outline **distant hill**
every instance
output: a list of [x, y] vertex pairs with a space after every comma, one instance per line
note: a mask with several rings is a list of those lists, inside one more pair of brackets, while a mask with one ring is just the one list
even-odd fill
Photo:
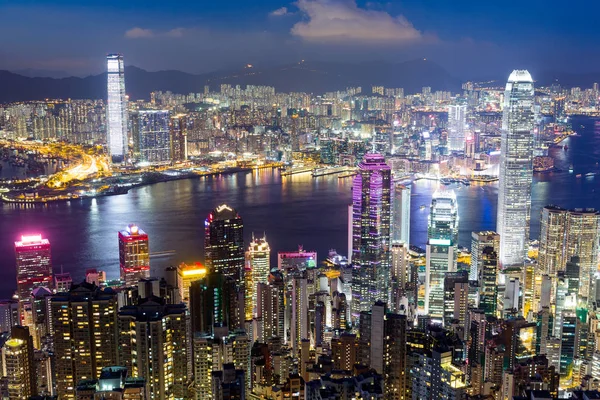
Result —
[[[214, 91], [222, 84], [243, 85], [265, 85], [274, 86], [278, 92], [302, 91], [320, 94], [329, 91], [341, 90], [351, 86], [362, 86], [365, 93], [370, 93], [370, 86], [403, 87], [406, 93], [420, 92], [422, 87], [429, 86], [434, 90], [460, 91], [460, 81], [452, 76], [436, 63], [424, 60], [417, 60], [397, 64], [382, 62], [374, 62], [357, 64], [308, 62], [268, 68], [246, 68], [235, 71], [218, 71], [206, 74], [192, 74], [174, 70], [151, 72], [132, 66], [125, 67], [126, 93], [133, 99], [148, 99], [150, 92], [160, 90], [186, 94], [192, 92], [202, 92], [205, 85], [210, 85]], [[106, 98], [106, 73], [82, 78], [76, 77], [57, 78], [45, 77], [30, 77], [7, 71], [0, 70], [0, 102], [39, 100], [47, 98]]]

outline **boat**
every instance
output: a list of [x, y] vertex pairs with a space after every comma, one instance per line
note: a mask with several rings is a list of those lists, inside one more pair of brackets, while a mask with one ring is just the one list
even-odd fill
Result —
[[425, 206], [424, 204], [420, 206], [420, 210], [424, 210], [426, 208], [426, 204]]
[[574, 169], [573, 164], [570, 164], [569, 168], [569, 172], [572, 173], [573, 173]]
[[596, 175], [596, 173], [594, 172], [588, 172], [590, 173], [586, 173], [585, 176], [588, 177], [592, 177]]
[[582, 174], [578, 174], [577, 173], [576, 178], [581, 178], [582, 176]]

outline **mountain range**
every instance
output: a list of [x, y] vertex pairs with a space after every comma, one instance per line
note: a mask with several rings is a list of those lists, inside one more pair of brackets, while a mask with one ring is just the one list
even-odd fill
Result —
[[[248, 66], [238, 70], [219, 71], [202, 74], [195, 74], [174, 70], [150, 72], [134, 66], [126, 66], [125, 71], [126, 91], [132, 100], [148, 99], [152, 91], [169, 91], [182, 94], [203, 92], [206, 84], [213, 90], [218, 90], [221, 84], [242, 85], [264, 85], [273, 86], [279, 92], [308, 92], [318, 94], [330, 91], [343, 90], [348, 87], [362, 86], [364, 93], [371, 93], [370, 86], [381, 86], [395, 88], [404, 88], [405, 93], [420, 92], [423, 86], [430, 86], [433, 91], [442, 90], [457, 92], [461, 90], [461, 80], [448, 73], [444, 68], [430, 60], [421, 59], [401, 63], [375, 62], [351, 64], [347, 63], [303, 62], [274, 67], [260, 68]], [[0, 70], [0, 103], [33, 100], [41, 100], [49, 98], [95, 99], [106, 98], [106, 73], [84, 77], [61, 77], [59, 73], [53, 76], [34, 77], [35, 70], [25, 70], [20, 73]], [[589, 73], [583, 74], [552, 72], [533, 73], [536, 78], [536, 86], [548, 85], [556, 81], [567, 87], [577, 86], [590, 87], [593, 82], [600, 82], [600, 73]], [[499, 87], [507, 77], [498, 77]]]

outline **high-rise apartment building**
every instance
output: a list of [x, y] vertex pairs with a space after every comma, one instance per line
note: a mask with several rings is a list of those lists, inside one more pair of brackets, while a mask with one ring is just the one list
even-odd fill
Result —
[[107, 93], [108, 95], [106, 108], [107, 112], [107, 142], [108, 152], [114, 163], [125, 162], [128, 154], [128, 142], [127, 127], [128, 123], [127, 100], [125, 89], [124, 64], [123, 56], [119, 54], [109, 54], [107, 57]]
[[389, 289], [391, 254], [391, 168], [386, 164], [383, 156], [376, 154], [366, 154], [363, 160], [359, 165], [359, 170], [353, 181], [352, 198], [352, 262], [354, 266], [352, 314], [354, 319], [357, 319], [361, 311], [368, 311], [377, 300], [389, 301]]
[[134, 141], [134, 155], [137, 162], [148, 164], [163, 164], [171, 162], [171, 125], [170, 112], [167, 110], [139, 110], [134, 117], [132, 128], [132, 134]]
[[149, 246], [149, 242], [148, 235], [135, 224], [130, 224], [123, 230], [118, 233], [119, 245], [120, 275], [122, 281], [128, 286], [135, 286], [139, 280], [149, 278], [150, 273]]
[[33, 341], [29, 333], [29, 328], [22, 326], [12, 326], [10, 337], [4, 344], [2, 359], [6, 373], [8, 393], [8, 399], [25, 400], [37, 394], [37, 386], [34, 359], [34, 352]]
[[147, 382], [148, 390], [151, 399], [182, 399], [187, 398], [186, 393], [191, 372], [191, 346], [189, 334], [187, 309], [184, 304], [166, 304], [159, 298], [154, 297], [143, 300], [139, 305], [122, 307], [118, 314], [118, 340], [119, 346], [118, 365], [126, 367], [133, 377], [144, 378]]
[[534, 84], [530, 74], [525, 70], [515, 70], [510, 75], [505, 89], [502, 127], [497, 224], [497, 231], [500, 236], [500, 263], [503, 268], [522, 265], [527, 255], [529, 241], [530, 223], [531, 196], [533, 173]]
[[34, 288], [41, 286], [52, 288], [52, 273], [51, 250], [50, 242], [40, 235], [29, 235], [27, 236], [22, 236], [20, 241], [15, 242], [15, 248], [17, 287], [21, 319], [22, 323], [29, 323], [30, 311], [30, 304], [31, 293]]
[[541, 273], [556, 276], [557, 272], [564, 270], [566, 261], [564, 244], [565, 240], [567, 210], [556, 206], [547, 206], [542, 209], [540, 221], [540, 236], [538, 262], [538, 268]]
[[392, 224], [391, 228], [392, 236], [392, 243], [402, 243], [409, 244], [410, 234], [410, 213], [411, 191], [411, 187], [400, 184], [395, 184], [393, 188], [393, 194], [392, 201], [393, 205], [392, 214]]
[[51, 320], [55, 357], [55, 374], [57, 393], [61, 399], [75, 399], [75, 389], [80, 380], [97, 379], [100, 375], [102, 368], [117, 365], [117, 313], [118, 309], [117, 294], [109, 289], [102, 291], [93, 284], [83, 283], [79, 285], [73, 285], [69, 292], [56, 294], [50, 300]]
[[187, 124], [188, 126], [188, 120], [185, 114], [178, 114], [171, 117], [170, 124], [170, 157], [172, 162], [177, 162], [186, 161], [188, 157], [187, 141], [188, 131]]
[[448, 151], [465, 151], [465, 139], [466, 121], [467, 105], [448, 105]]
[[432, 197], [428, 222], [428, 242], [426, 246], [426, 269], [425, 292], [425, 313], [430, 315], [434, 319], [442, 322], [444, 307], [444, 280], [446, 272], [456, 272], [458, 247], [458, 206], [455, 191], [436, 191]]
[[207, 268], [213, 272], [222, 273], [226, 276], [233, 278], [237, 282], [242, 282], [244, 272], [245, 254], [243, 232], [243, 221], [236, 210], [223, 203], [211, 212], [205, 222], [205, 259]]

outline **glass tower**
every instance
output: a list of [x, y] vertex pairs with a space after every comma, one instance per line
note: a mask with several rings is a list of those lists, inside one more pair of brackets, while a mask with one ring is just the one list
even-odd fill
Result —
[[534, 87], [532, 78], [527, 70], [515, 70], [510, 75], [505, 89], [502, 127], [497, 224], [497, 231], [500, 236], [500, 263], [503, 268], [522, 265], [526, 257], [528, 247], [530, 224], [531, 194], [533, 171], [533, 151], [534, 139], [533, 135], [534, 119]]
[[127, 154], [127, 123], [128, 119], [127, 114], [127, 102], [125, 90], [124, 69], [124, 65], [123, 56], [119, 54], [109, 54], [107, 58], [107, 140], [108, 150], [113, 162], [120, 162], [124, 161]]
[[222, 204], [211, 212], [205, 222], [205, 255], [206, 265], [210, 271], [221, 273], [234, 279], [236, 283], [241, 283], [244, 275], [245, 254], [243, 234], [243, 221], [236, 210], [224, 204]]
[[465, 138], [466, 116], [466, 112], [467, 108], [466, 105], [450, 105], [448, 109], [448, 151], [464, 151], [465, 147]]
[[171, 161], [170, 114], [168, 110], [140, 110], [137, 114], [133, 128], [135, 155], [139, 162], [154, 164], [163, 164]]
[[393, 203], [392, 228], [392, 243], [402, 243], [409, 244], [410, 228], [410, 210], [411, 190], [410, 186], [406, 186], [401, 184], [395, 184], [393, 190]]
[[373, 154], [366, 154], [363, 160], [359, 165], [359, 172], [354, 179], [353, 183], [352, 204], [352, 261], [354, 266], [353, 279], [353, 318], [357, 319], [360, 311], [369, 311], [376, 300], [389, 301], [388, 283], [390, 278], [390, 265], [391, 261], [390, 246], [391, 234], [390, 230], [391, 216], [391, 168], [386, 164], [383, 155]]
[[457, 265], [458, 227], [459, 220], [458, 213], [458, 206], [455, 191], [437, 191], [433, 194], [428, 222], [428, 242], [426, 248], [426, 270], [425, 293], [425, 312], [433, 318], [441, 321], [443, 317], [444, 305], [444, 281], [446, 273], [456, 271]]

